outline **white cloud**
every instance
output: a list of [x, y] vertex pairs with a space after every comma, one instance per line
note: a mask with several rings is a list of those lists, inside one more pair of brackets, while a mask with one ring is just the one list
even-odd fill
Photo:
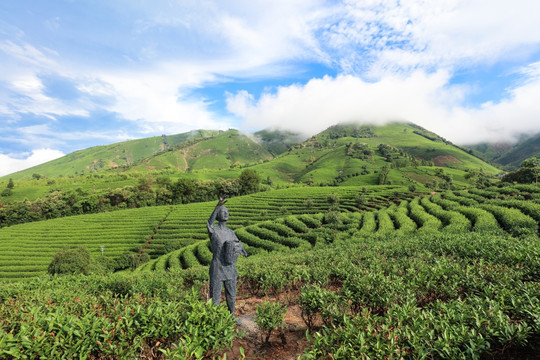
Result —
[[[50, 161], [61, 157], [65, 155], [62, 151], [47, 148], [33, 150], [30, 155], [26, 154], [10, 154], [5, 155], [0, 153], [0, 176], [6, 175], [25, 169]], [[27, 156], [22, 158], [21, 159], [20, 155]]]
[[406, 76], [386, 77], [376, 82], [367, 82], [353, 75], [313, 79], [304, 85], [295, 85], [279, 88], [277, 92], [264, 94], [256, 101], [245, 90], [228, 99], [228, 109], [238, 116], [244, 119], [246, 126], [252, 128], [275, 127], [293, 130], [308, 135], [315, 134], [336, 123], [352, 121], [373, 124], [382, 124], [392, 121], [410, 121], [431, 130], [452, 141], [460, 144], [484, 141], [498, 141], [511, 139], [523, 133], [540, 132], [540, 108], [537, 101], [540, 90], [540, 77], [527, 79], [524, 83], [512, 90], [509, 97], [497, 103], [488, 102], [479, 108], [469, 108], [461, 105], [469, 90], [467, 88], [449, 85], [449, 73], [441, 71], [430, 75], [420, 70]]
[[506, 59], [515, 59], [539, 50], [540, 34], [537, 16], [540, 11], [540, 2], [528, 0], [520, 0], [510, 3], [503, 0], [481, 0], [409, 1], [387, 0], [385, 1], [346, 1], [344, 6], [336, 5], [338, 15], [335, 21], [323, 31], [322, 40], [326, 48], [339, 54], [336, 60], [344, 70], [363, 74], [375, 78], [398, 71], [411, 71], [424, 68], [453, 68], [482, 63], [490, 63]]
[[[491, 136], [507, 136], [536, 128], [537, 111], [533, 99], [538, 81], [529, 73], [529, 80], [510, 92], [510, 96], [498, 103], [487, 103], [475, 110], [462, 106], [468, 88], [447, 85], [456, 68], [522, 58], [540, 48], [540, 31], [537, 16], [540, 11], [540, 2], [531, 0], [488, 0], [400, 1], [396, 0], [368, 1], [279, 0], [268, 2], [246, 1], [125, 1], [101, 3], [101, 8], [111, 8], [111, 18], [102, 18], [95, 34], [75, 27], [84, 46], [105, 51], [113, 44], [119, 44], [114, 54], [96, 52], [97, 58], [82, 59], [61, 36], [55, 44], [64, 44], [53, 50], [34, 44], [25, 32], [0, 21], [0, 34], [8, 34], [8, 40], [0, 40], [0, 67], [0, 83], [8, 84], [6, 89], [0, 89], [0, 114], [9, 115], [12, 123], [25, 114], [52, 118], [68, 115], [87, 117], [95, 110], [109, 111], [134, 123], [129, 134], [121, 133], [127, 138], [139, 135], [182, 132], [196, 128], [224, 129], [233, 126], [233, 119], [211, 112], [208, 100], [191, 96], [189, 90], [232, 79], [294, 78], [296, 70], [305, 63], [332, 64], [339, 74], [353, 74], [312, 80], [305, 84], [279, 88], [276, 94], [265, 93], [257, 101], [246, 90], [227, 97], [227, 109], [251, 127], [282, 125], [312, 133], [341, 120], [355, 120], [382, 122], [401, 119], [416, 122], [459, 142]], [[71, 80], [85, 97], [69, 102], [47, 96], [39, 74], [58, 75]], [[58, 140], [85, 136], [82, 131], [69, 134], [41, 134], [52, 138], [42, 146], [56, 147]], [[57, 17], [42, 19], [49, 29], [69, 32], [68, 24]], [[108, 133], [87, 135], [97, 138], [114, 138], [113, 124]], [[130, 59], [130, 63], [104, 64], [102, 59]], [[39, 134], [28, 134], [26, 141], [35, 140]], [[111, 37], [104, 40], [103, 33]]]
[[107, 110], [118, 114], [124, 119], [133, 121], [138, 129], [146, 133], [165, 133], [169, 134], [198, 128], [211, 129], [222, 129], [230, 126], [227, 122], [219, 119], [209, 111], [203, 99], [191, 98], [186, 94], [189, 88], [195, 87], [206, 79], [211, 80], [214, 76], [203, 72], [195, 66], [167, 64], [143, 72], [103, 73], [97, 75], [99, 80], [84, 89], [91, 95], [102, 96], [106, 94], [113, 99], [109, 105], [104, 105]]

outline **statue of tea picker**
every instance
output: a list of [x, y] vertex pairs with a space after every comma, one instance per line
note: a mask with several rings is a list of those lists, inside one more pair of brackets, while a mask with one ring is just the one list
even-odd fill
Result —
[[[236, 288], [238, 274], [236, 268], [236, 262], [240, 254], [247, 257], [248, 255], [243, 245], [232, 230], [227, 227], [227, 222], [229, 218], [229, 211], [224, 205], [226, 201], [226, 196], [220, 196], [218, 202], [207, 223], [207, 228], [211, 243], [211, 249], [213, 256], [210, 266], [209, 272], [210, 282], [210, 295], [214, 304], [219, 305], [221, 294], [223, 286], [225, 290], [227, 306], [233, 317], [235, 312]], [[218, 223], [216, 226], [216, 219]]]

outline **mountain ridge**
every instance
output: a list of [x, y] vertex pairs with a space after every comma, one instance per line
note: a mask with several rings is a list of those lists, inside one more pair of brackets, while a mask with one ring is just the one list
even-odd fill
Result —
[[[429, 182], [440, 183], [446, 181], [443, 177], [435, 175], [435, 168], [440, 167], [437, 173], [447, 172], [459, 182], [466, 184], [465, 173], [473, 169], [492, 175], [501, 171], [467, 151], [434, 133], [415, 124], [395, 122], [382, 126], [347, 123], [334, 125], [300, 143], [298, 134], [283, 131], [271, 130], [251, 135], [232, 129], [226, 131], [210, 130], [197, 130], [182, 134], [157, 136], [90, 148], [71, 153], [59, 159], [3, 177], [0, 181], [7, 181], [10, 177], [16, 181], [31, 180], [37, 174], [36, 178], [79, 178], [82, 182], [87, 181], [82, 177], [111, 175], [156, 177], [161, 173], [174, 178], [189, 177], [198, 180], [232, 179], [237, 177], [242, 169], [248, 167], [256, 171], [267, 184], [279, 184], [300, 183], [311, 185], [364, 184], [373, 185], [387, 182], [381, 172], [389, 174], [388, 181], [396, 181], [401, 184], [425, 185]], [[110, 187], [114, 184], [103, 184], [102, 187]]]

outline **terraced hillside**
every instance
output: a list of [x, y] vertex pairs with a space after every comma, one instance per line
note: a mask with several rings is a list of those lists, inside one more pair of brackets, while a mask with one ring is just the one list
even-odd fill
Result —
[[[238, 315], [259, 318], [262, 308], [270, 304], [286, 311], [284, 321], [266, 344], [258, 335], [247, 336], [223, 306], [212, 306], [207, 299], [208, 263], [210, 256], [207, 240], [195, 241], [156, 259], [136, 272], [123, 272], [109, 275], [42, 277], [28, 282], [4, 283], [0, 289], [0, 357], [10, 359], [42, 357], [98, 358], [133, 359], [163, 352], [173, 358], [245, 358], [352, 359], [536, 359], [539, 350], [540, 318], [540, 240], [538, 236], [540, 189], [534, 186], [511, 186], [440, 193], [411, 198], [394, 196], [390, 206], [382, 206], [355, 196], [359, 208], [338, 207], [350, 201], [345, 189], [326, 188], [329, 192], [318, 196], [275, 219], [246, 224], [233, 224], [252, 256], [238, 260]], [[165, 208], [149, 245], [170, 220], [178, 221], [199, 213], [196, 207]], [[239, 201], [249, 209], [249, 197], [230, 199], [231, 214]], [[357, 188], [357, 193], [384, 197], [371, 189]], [[261, 203], [277, 200], [268, 192]], [[279, 198], [288, 198], [283, 190]], [[137, 213], [124, 213], [134, 218]], [[208, 212], [214, 204], [206, 204]], [[391, 193], [399, 189], [386, 189]]]
[[[93, 256], [101, 256], [101, 245], [104, 245], [104, 255], [114, 258], [127, 251], [137, 251], [146, 252], [155, 257], [207, 238], [206, 229], [206, 221], [215, 205], [213, 202], [171, 206], [152, 207], [62, 218], [18, 225], [0, 229], [0, 279], [18, 280], [44, 274], [55, 252], [67, 246], [86, 246]], [[330, 205], [327, 197], [338, 198], [340, 202], [339, 206], [342, 211], [356, 210], [385, 206], [391, 199], [410, 196], [406, 188], [395, 186], [381, 187], [328, 187], [318, 188], [312, 187], [283, 189], [230, 199], [227, 205], [231, 212], [231, 227], [237, 228], [264, 220], [292, 214], [315, 213], [326, 211]]]
[[[381, 209], [364, 211], [350, 207], [348, 198], [340, 204], [340, 210], [349, 210], [338, 213], [334, 211], [316, 212], [326, 208], [320, 203], [313, 211], [298, 209], [295, 215], [286, 215], [273, 220], [264, 221], [242, 227], [235, 226], [237, 236], [246, 246], [248, 253], [295, 251], [321, 247], [337, 241], [346, 241], [372, 235], [404, 234], [415, 232], [422, 234], [479, 232], [485, 234], [507, 234], [517, 237], [538, 235], [540, 220], [540, 189], [533, 186], [518, 186], [481, 190], [472, 189], [468, 191], [448, 192], [405, 200]], [[209, 242], [201, 232], [200, 240], [162, 256], [141, 266], [137, 271], [165, 270], [175, 268], [188, 268], [201, 265], [209, 265], [211, 258]]]
[[101, 246], [104, 246], [104, 254], [111, 257], [116, 257], [127, 251], [132, 251], [144, 246], [154, 233], [159, 225], [171, 210], [169, 207], [155, 207], [129, 210], [85, 216], [76, 216], [18, 225], [0, 229], [0, 241], [1, 245], [0, 258], [0, 280], [21, 280], [45, 274], [54, 254], [62, 248], [84, 246], [95, 256], [101, 256]]

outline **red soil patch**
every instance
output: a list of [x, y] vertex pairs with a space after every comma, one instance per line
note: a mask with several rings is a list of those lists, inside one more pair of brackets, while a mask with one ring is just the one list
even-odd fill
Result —
[[433, 161], [436, 166], [440, 166], [442, 167], [446, 166], [446, 163], [461, 163], [463, 162], [453, 156], [448, 155], [442, 156], [442, 155], [434, 158], [430, 161]]

